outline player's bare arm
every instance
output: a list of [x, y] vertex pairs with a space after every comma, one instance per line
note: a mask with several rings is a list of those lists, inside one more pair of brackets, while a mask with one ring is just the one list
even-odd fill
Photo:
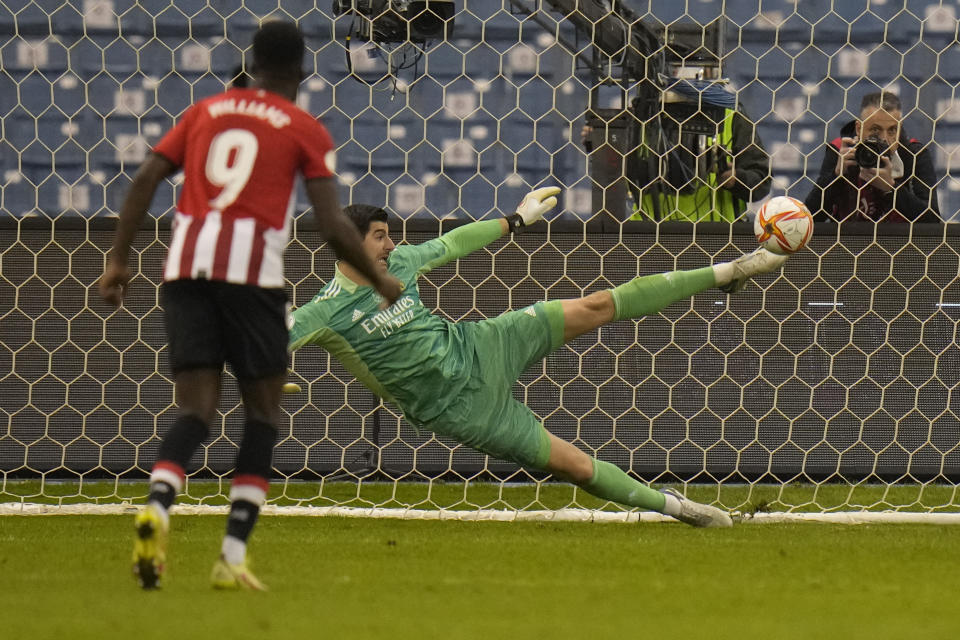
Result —
[[128, 259], [130, 247], [160, 182], [177, 170], [177, 166], [161, 155], [154, 153], [148, 156], [135, 175], [133, 181], [122, 206], [113, 246], [109, 254], [105, 271], [99, 282], [99, 289], [101, 297], [114, 306], [119, 306], [125, 294], [126, 286], [130, 278]]
[[314, 214], [321, 232], [333, 248], [337, 256], [351, 265], [370, 282], [387, 303], [392, 304], [400, 297], [403, 285], [398, 279], [388, 273], [381, 272], [363, 249], [361, 236], [351, 221], [341, 211], [334, 178], [313, 178], [305, 182], [307, 193], [314, 210]]

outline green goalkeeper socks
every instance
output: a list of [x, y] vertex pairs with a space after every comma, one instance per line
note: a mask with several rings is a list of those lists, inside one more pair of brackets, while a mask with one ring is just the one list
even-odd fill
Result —
[[580, 486], [589, 493], [597, 497], [624, 505], [660, 512], [664, 512], [665, 502], [665, 495], [632, 478], [617, 466], [593, 458], [593, 477], [586, 483]]
[[716, 282], [713, 266], [689, 271], [678, 271], [638, 277], [611, 290], [615, 306], [615, 320], [639, 317], [656, 313], [673, 303], [690, 297], [698, 293], [715, 286]]

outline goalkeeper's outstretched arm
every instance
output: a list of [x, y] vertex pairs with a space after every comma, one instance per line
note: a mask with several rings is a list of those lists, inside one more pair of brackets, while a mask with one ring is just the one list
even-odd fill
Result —
[[473, 222], [442, 235], [439, 240], [446, 248], [444, 255], [426, 265], [423, 271], [427, 271], [469, 254], [493, 242], [509, 232], [516, 232], [538, 221], [557, 204], [557, 196], [560, 192], [560, 187], [546, 187], [529, 192], [521, 202], [514, 213], [502, 219]]

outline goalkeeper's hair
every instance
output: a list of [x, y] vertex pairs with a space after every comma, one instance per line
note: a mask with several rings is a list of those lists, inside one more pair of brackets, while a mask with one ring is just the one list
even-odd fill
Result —
[[352, 204], [343, 209], [345, 215], [351, 220], [358, 230], [361, 236], [365, 236], [369, 230], [371, 222], [376, 221], [387, 223], [390, 215], [383, 208], [371, 205], [363, 204]]
[[255, 74], [265, 73], [276, 76], [300, 79], [302, 75], [302, 69], [305, 47], [303, 36], [296, 24], [292, 21], [282, 20], [271, 20], [264, 23], [256, 33], [253, 39], [253, 65]]

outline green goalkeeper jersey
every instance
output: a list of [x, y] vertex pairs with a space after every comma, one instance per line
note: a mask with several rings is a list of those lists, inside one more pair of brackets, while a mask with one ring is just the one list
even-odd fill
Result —
[[471, 223], [424, 244], [399, 246], [389, 255], [388, 271], [402, 281], [405, 287], [402, 296], [386, 310], [379, 309], [381, 298], [371, 286], [357, 285], [336, 268], [334, 277], [311, 302], [294, 311], [290, 339], [291, 350], [310, 344], [319, 345], [336, 357], [356, 378], [381, 397], [396, 404], [411, 422], [421, 426], [441, 413], [454, 400], [469, 378], [474, 364], [474, 322], [452, 323], [432, 314], [421, 302], [417, 282], [420, 275], [492, 242], [502, 235], [501, 222], [495, 220]]

